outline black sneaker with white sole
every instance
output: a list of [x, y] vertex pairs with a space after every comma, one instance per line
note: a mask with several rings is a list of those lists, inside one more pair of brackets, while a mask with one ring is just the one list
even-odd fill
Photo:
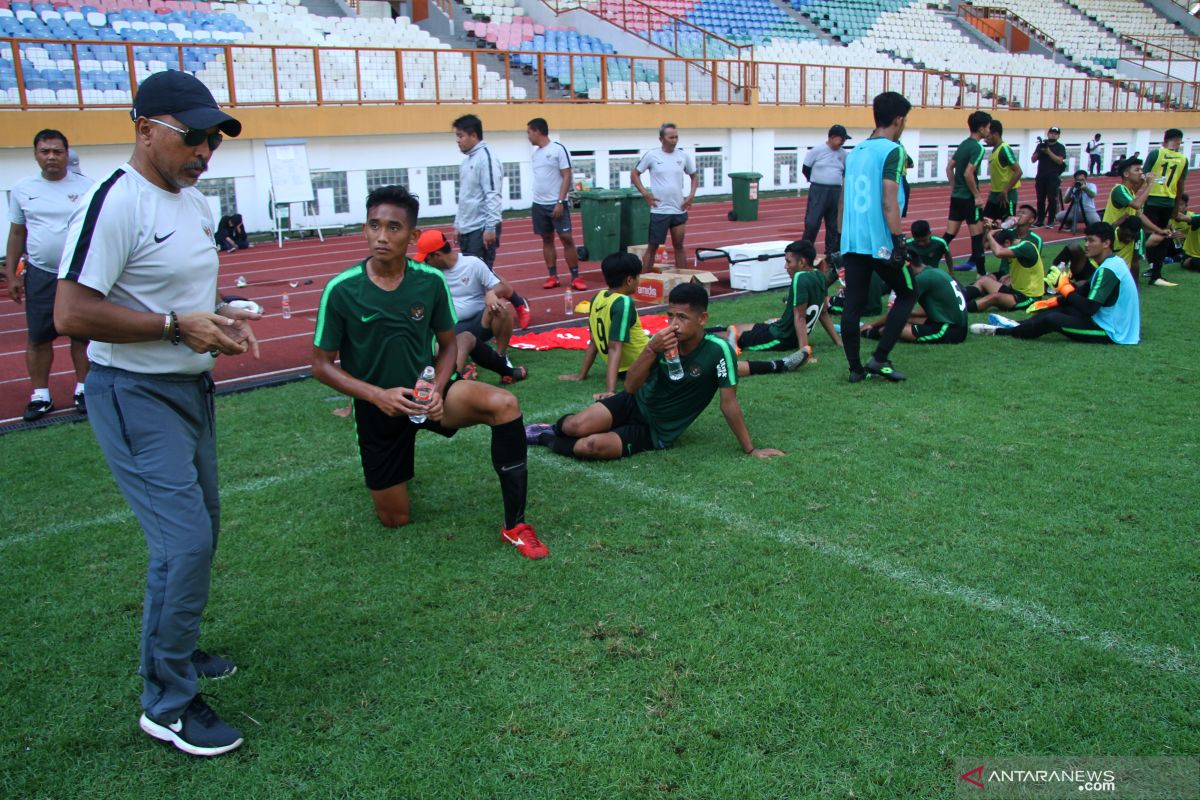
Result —
[[191, 654], [191, 661], [194, 666], [199, 677], [211, 679], [220, 679], [233, 674], [237, 671], [237, 666], [227, 659], [209, 654], [198, 648]]
[[35, 421], [39, 419], [54, 408], [53, 403], [47, 400], [33, 399], [28, 404], [23, 414], [23, 420], [27, 422]]
[[234, 750], [244, 742], [241, 733], [223, 721], [198, 694], [191, 701], [177, 721], [170, 723], [159, 723], [143, 713], [139, 721], [139, 726], [145, 733], [153, 738], [170, 743], [178, 749], [190, 755], [208, 757], [219, 755]]
[[73, 399], [76, 412], [83, 416], [87, 416], [86, 398], [85, 393], [81, 392], [74, 394]]

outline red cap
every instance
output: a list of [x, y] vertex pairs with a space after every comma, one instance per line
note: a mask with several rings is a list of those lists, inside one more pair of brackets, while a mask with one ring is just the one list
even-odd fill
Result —
[[435, 229], [431, 229], [423, 232], [418, 239], [415, 260], [423, 264], [430, 254], [440, 250], [447, 245], [447, 241], [444, 235], [440, 230]]

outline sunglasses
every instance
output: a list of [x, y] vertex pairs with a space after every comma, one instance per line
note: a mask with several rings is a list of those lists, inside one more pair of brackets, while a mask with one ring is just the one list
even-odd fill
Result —
[[194, 147], [206, 142], [211, 151], [215, 151], [223, 141], [223, 135], [218, 132], [210, 134], [203, 130], [190, 128], [185, 130], [153, 118], [147, 118], [149, 122], [155, 123], [178, 133], [182, 136], [184, 143], [190, 147]]

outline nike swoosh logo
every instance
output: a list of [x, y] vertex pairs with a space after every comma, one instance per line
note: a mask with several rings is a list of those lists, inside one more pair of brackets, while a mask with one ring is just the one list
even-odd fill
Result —
[[155, 243], [161, 243], [173, 236], [176, 231], [172, 231], [166, 235], [161, 237], [155, 234], [153, 238]]
[[380, 316], [382, 312], [377, 312], [370, 315], [360, 317], [362, 323], [369, 323]]
[[506, 534], [504, 534], [504, 538], [511, 543], [517, 546], [525, 545], [523, 541], [520, 537], [514, 538], [516, 539], [510, 537]]
[[523, 464], [516, 464], [514, 465], [502, 466], [501, 469], [502, 472], [506, 472], [518, 469], [522, 469], [526, 466]]

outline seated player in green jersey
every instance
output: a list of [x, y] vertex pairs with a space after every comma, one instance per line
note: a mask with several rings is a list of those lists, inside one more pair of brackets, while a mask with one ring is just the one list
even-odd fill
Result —
[[[889, 295], [890, 291], [885, 285], [878, 273], [872, 272], [868, 287], [867, 295], [862, 312], [863, 316], [870, 317], [882, 313], [883, 307], [882, 298]], [[844, 270], [840, 254], [835, 253], [827, 256], [819, 268], [826, 273], [826, 283], [830, 286], [836, 283], [841, 283], [844, 276]], [[842, 315], [845, 304], [845, 291], [844, 287], [827, 301], [827, 308], [832, 315]]]
[[1088, 227], [1084, 253], [1097, 267], [1087, 281], [1071, 280], [1071, 276], [1062, 275], [1053, 302], [1038, 303], [1046, 307], [1019, 323], [996, 314], [990, 315], [988, 324], [974, 324], [969, 327], [972, 333], [1031, 339], [1050, 333], [1060, 333], [1073, 341], [1135, 345], [1140, 341], [1140, 311], [1137, 289], [1127, 264], [1111, 250], [1116, 237], [1111, 224], [1100, 222]]
[[[900, 341], [921, 344], [958, 344], [965, 340], [967, 332], [967, 301], [957, 283], [950, 275], [943, 273], [935, 266], [926, 266], [922, 261], [919, 254], [910, 249], [908, 253], [909, 259], [909, 269], [913, 277], [917, 297], [916, 305], [908, 320], [908, 324], [901, 332]], [[878, 339], [886, 322], [885, 316], [863, 327], [862, 334], [867, 339]]]
[[590, 340], [579, 372], [560, 375], [560, 380], [585, 381], [598, 354], [606, 366], [604, 391], [593, 394], [594, 401], [616, 394], [618, 383], [643, 350], [648, 338], [642, 327], [633, 299], [639, 283], [642, 270], [642, 260], [631, 253], [613, 253], [604, 258], [601, 268], [607, 287], [596, 294], [590, 302], [589, 315]]
[[[819, 320], [835, 345], [840, 347], [842, 343], [826, 306], [828, 287], [826, 275], [815, 267], [817, 258], [814, 245], [806, 239], [790, 243], [785, 249], [785, 266], [791, 279], [782, 315], [772, 322], [740, 323], [723, 327], [717, 326], [708, 329], [708, 333], [726, 333], [726, 338], [736, 351], [795, 350], [805, 351], [807, 359], [812, 353], [810, 334]], [[753, 373], [739, 370], [741, 376]]]
[[922, 264], [937, 269], [940, 261], [944, 259], [948, 272], [953, 272], [954, 268], [953, 260], [947, 242], [940, 237], [932, 236], [930, 224], [925, 220], [915, 220], [910, 227], [911, 236], [906, 243], [909, 252], [917, 254]]
[[[491, 427], [491, 458], [499, 479], [505, 517], [500, 536], [526, 558], [542, 558], [550, 554], [525, 519], [527, 489], [526, 442], [520, 405], [512, 394], [494, 385], [456, 379], [457, 343], [453, 300], [442, 272], [407, 258], [408, 245], [416, 239], [419, 201], [402, 186], [385, 186], [373, 190], [367, 198], [365, 233], [370, 255], [330, 280], [320, 301], [313, 348], [313, 374], [319, 381], [352, 398], [362, 468], [378, 519], [386, 527], [400, 527], [411, 521], [408, 482], [413, 478], [415, 433], [425, 429], [449, 438], [459, 429], [481, 424]], [[435, 340], [438, 349], [432, 363], [436, 375], [424, 401], [417, 395], [418, 378], [431, 359]], [[467, 492], [471, 473], [466, 470], [455, 478]]]
[[[738, 379], [733, 348], [719, 336], [706, 335], [708, 294], [700, 284], [688, 283], [673, 287], [668, 297], [668, 325], [653, 336], [628, 371], [623, 390], [557, 422], [526, 426], [527, 442], [547, 447], [559, 454], [587, 460], [611, 460], [671, 446], [710, 403], [719, 391], [721, 412], [744, 453], [761, 459], [784, 454], [779, 450], [754, 448], [736, 395]], [[666, 353], [678, 353], [681, 368], [676, 379], [672, 379]]]

